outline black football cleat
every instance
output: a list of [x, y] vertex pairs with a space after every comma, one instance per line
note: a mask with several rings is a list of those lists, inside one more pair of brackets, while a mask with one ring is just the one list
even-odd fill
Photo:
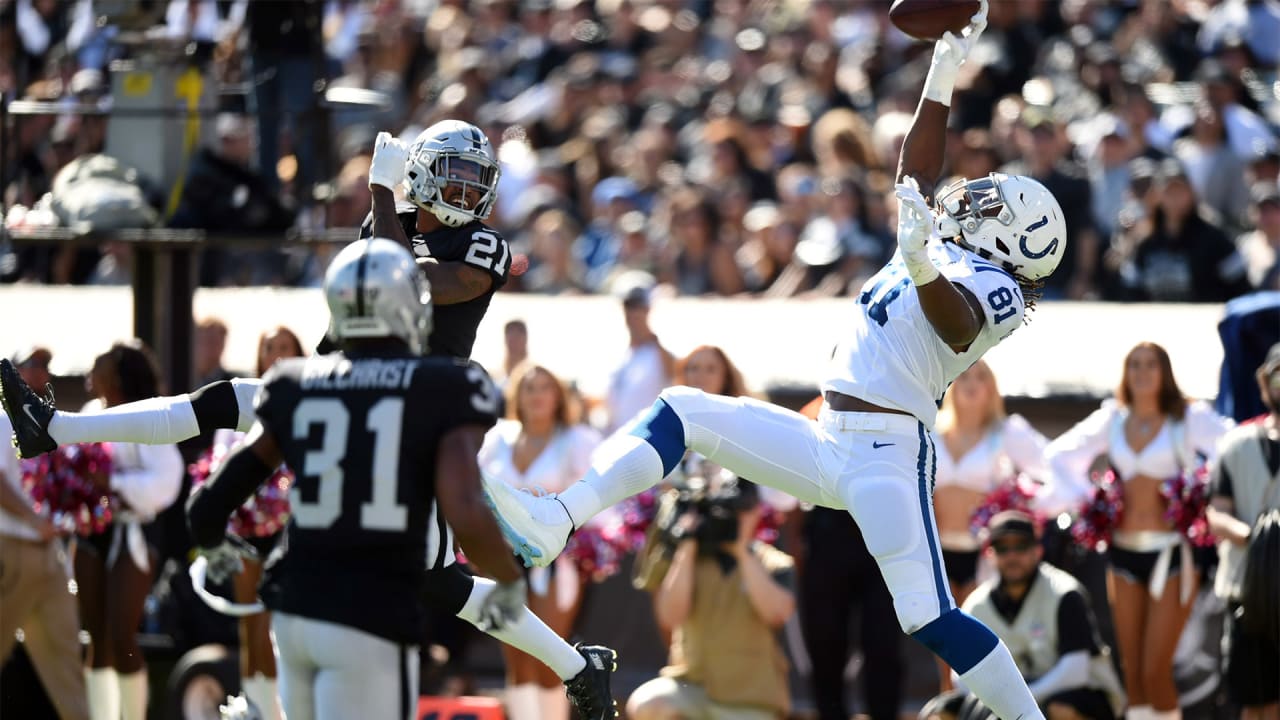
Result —
[[52, 387], [47, 385], [48, 398], [39, 395], [28, 386], [9, 359], [0, 358], [0, 401], [13, 426], [13, 443], [22, 458], [33, 458], [57, 448], [57, 443], [48, 432], [48, 427], [56, 412]]
[[611, 675], [616, 669], [616, 652], [608, 647], [577, 644], [574, 648], [586, 659], [586, 667], [577, 675], [565, 683], [567, 695], [577, 710], [580, 720], [613, 720], [619, 713], [611, 692]]

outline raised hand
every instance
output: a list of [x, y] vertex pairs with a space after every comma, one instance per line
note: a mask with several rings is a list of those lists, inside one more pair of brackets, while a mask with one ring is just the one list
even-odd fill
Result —
[[935, 221], [934, 214], [923, 196], [915, 179], [908, 175], [904, 175], [900, 182], [895, 185], [895, 195], [898, 201], [899, 213], [897, 238], [902, 258], [914, 283], [918, 286], [931, 282], [938, 277], [938, 271], [929, 259], [926, 247], [934, 229]]
[[953, 61], [957, 67], [965, 60], [980, 36], [987, 26], [988, 0], [980, 0], [980, 8], [972, 17], [969, 24], [957, 35], [949, 31], [945, 32], [938, 42], [935, 52], [935, 60], [938, 52], [944, 50], [949, 60]]
[[387, 132], [379, 132], [376, 138], [369, 174], [369, 187], [376, 185], [393, 190], [404, 181], [410, 146]]

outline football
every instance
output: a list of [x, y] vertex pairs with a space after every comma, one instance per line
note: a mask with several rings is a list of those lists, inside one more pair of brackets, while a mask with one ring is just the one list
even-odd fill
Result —
[[924, 40], [938, 40], [947, 30], [958, 34], [969, 22], [971, 17], [979, 10], [980, 4], [977, 0], [894, 0], [889, 10], [889, 18], [894, 25], [909, 36]]

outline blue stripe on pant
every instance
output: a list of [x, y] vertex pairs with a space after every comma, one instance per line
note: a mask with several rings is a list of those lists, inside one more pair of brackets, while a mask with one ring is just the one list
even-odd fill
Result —
[[[934, 532], [931, 505], [931, 487], [936, 469], [936, 452], [931, 452], [931, 441], [923, 423], [918, 423], [918, 430], [920, 446], [917, 460], [918, 488], [921, 515], [924, 530], [930, 551], [932, 572], [938, 598], [939, 614], [943, 614], [952, 609], [949, 598], [948, 586], [941, 559], [941, 555]], [[932, 464], [926, 464], [931, 454], [933, 457]]]

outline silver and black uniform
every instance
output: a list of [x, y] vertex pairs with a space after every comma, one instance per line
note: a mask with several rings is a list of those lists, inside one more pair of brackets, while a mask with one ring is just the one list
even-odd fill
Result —
[[[424, 234], [416, 230], [417, 208], [410, 203], [401, 201], [397, 205], [397, 213], [406, 235], [410, 239], [415, 257], [433, 257], [442, 262], [462, 262], [488, 272], [494, 282], [488, 291], [471, 300], [458, 303], [433, 305], [433, 328], [428, 340], [429, 355], [470, 358], [478, 327], [485, 314], [493, 296], [507, 282], [512, 258], [508, 243], [497, 230], [478, 220], [456, 228], [444, 227]], [[361, 226], [360, 239], [373, 237], [372, 213]], [[322, 345], [320, 352], [331, 350]]]
[[292, 513], [280, 547], [266, 565], [260, 596], [272, 610], [353, 627], [400, 644], [417, 645], [423, 633], [423, 570], [439, 561], [426, 555], [451, 551], [435, 501], [436, 457], [440, 438], [458, 426], [477, 425], [487, 429], [496, 422], [497, 395], [482, 367], [462, 359], [408, 356], [351, 357], [335, 354], [279, 361], [266, 376], [257, 400], [258, 419], [276, 440], [296, 479], [291, 495]]

